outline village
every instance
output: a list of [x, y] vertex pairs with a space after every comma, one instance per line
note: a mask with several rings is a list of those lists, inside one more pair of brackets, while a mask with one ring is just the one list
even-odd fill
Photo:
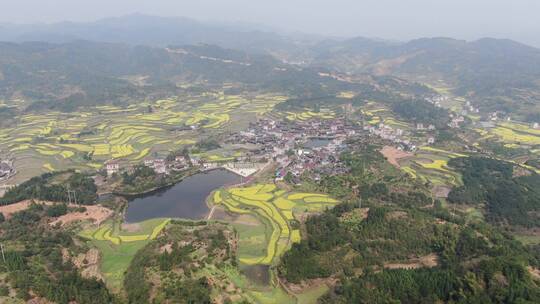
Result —
[[[172, 153], [168, 155], [153, 153], [154, 157], [149, 157], [136, 164], [122, 159], [113, 159], [105, 162], [101, 171], [110, 177], [126, 172], [132, 172], [135, 165], [142, 164], [154, 170], [156, 174], [163, 175], [190, 170], [207, 171], [221, 168], [232, 172], [246, 179], [246, 183], [259, 171], [270, 171], [275, 181], [285, 180], [290, 183], [296, 184], [301, 183], [301, 176], [308, 171], [311, 179], [318, 180], [324, 175], [336, 175], [345, 173], [346, 167], [341, 163], [339, 156], [346, 148], [346, 141], [355, 137], [366, 136], [380, 139], [402, 151], [415, 151], [419, 145], [429, 145], [435, 142], [435, 126], [417, 123], [415, 133], [424, 135], [420, 138], [414, 136], [413, 132], [391, 127], [381, 122], [375, 126], [366, 124], [346, 116], [341, 116], [337, 118], [325, 119], [313, 118], [305, 120], [296, 120], [263, 118], [249, 124], [246, 129], [223, 136], [219, 139], [219, 144], [224, 146], [226, 151], [242, 151], [231, 157], [219, 159], [206, 158], [197, 153], [184, 149], [183, 153]], [[17, 172], [11, 162], [6, 160], [0, 163], [0, 181], [5, 182]]]
[[[275, 181], [286, 179], [290, 182], [300, 182], [300, 176], [309, 170], [311, 178], [318, 180], [323, 174], [332, 175], [344, 173], [346, 169], [339, 159], [339, 155], [346, 147], [346, 140], [362, 132], [362, 126], [343, 119], [314, 119], [303, 121], [279, 121], [265, 118], [250, 124], [247, 129], [227, 136], [222, 140], [222, 144], [234, 149], [241, 149], [243, 154], [232, 159], [220, 160], [205, 159], [196, 154], [185, 154], [164, 158], [148, 158], [143, 161], [144, 165], [153, 169], [158, 174], [166, 174], [195, 168], [204, 171], [212, 170], [220, 168], [233, 172], [245, 178], [251, 177], [256, 173], [267, 168], [272, 170]], [[119, 160], [111, 160], [104, 165], [108, 177], [124, 171], [129, 171], [132, 166]]]

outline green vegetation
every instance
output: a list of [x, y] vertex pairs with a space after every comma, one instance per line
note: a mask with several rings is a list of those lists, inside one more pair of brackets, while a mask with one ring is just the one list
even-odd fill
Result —
[[180, 303], [211, 303], [218, 301], [240, 302], [247, 298], [230, 277], [228, 269], [235, 267], [236, 262], [234, 249], [231, 245], [235, 236], [229, 226], [218, 223], [198, 223], [173, 221], [164, 232], [162, 236], [148, 244], [136, 254], [126, 273], [124, 285], [129, 303], [169, 302]]
[[144, 193], [169, 186], [179, 182], [191, 172], [179, 172], [173, 171], [169, 174], [166, 175], [162, 174], [158, 174], [151, 168], [144, 165], [136, 165], [131, 172], [122, 172], [121, 177], [121, 183], [114, 188], [114, 192], [124, 195], [135, 195]]
[[[317, 212], [333, 206], [338, 202], [323, 194], [309, 193], [302, 193], [288, 194], [282, 191], [278, 191], [274, 184], [260, 184], [249, 187], [241, 188], [234, 188], [219, 191], [219, 195], [213, 194], [214, 204], [224, 205], [227, 210], [233, 213], [254, 215], [262, 220], [266, 228], [265, 233], [266, 249], [262, 257], [260, 247], [262, 241], [261, 234], [257, 233], [257, 229], [252, 230], [248, 229], [244, 233], [240, 232], [240, 245], [246, 244], [247, 248], [239, 248], [239, 262], [249, 265], [262, 264], [270, 265], [278, 259], [292, 243], [299, 242], [301, 238], [297, 220], [295, 215], [307, 211]], [[258, 249], [251, 245], [256, 245]]]
[[89, 250], [74, 240], [74, 236], [68, 231], [51, 227], [46, 223], [47, 215], [53, 207], [46, 207], [39, 205], [31, 205], [29, 209], [16, 213], [8, 220], [1, 224], [2, 234], [0, 241], [4, 247], [6, 261], [0, 263], [0, 273], [7, 274], [6, 281], [17, 294], [17, 298], [26, 301], [32, 298], [32, 294], [60, 304], [66, 304], [75, 301], [79, 303], [101, 303], [105, 304], [117, 302], [109, 292], [104, 283], [94, 278], [81, 275], [81, 270], [73, 262], [71, 257]]
[[394, 103], [391, 106], [392, 110], [401, 117], [409, 121], [415, 122], [417, 123], [432, 124], [438, 128], [445, 128], [450, 119], [447, 110], [437, 107], [431, 103], [421, 100], [406, 100]]
[[[532, 303], [539, 300], [540, 289], [529, 271], [538, 265], [538, 257], [533, 248], [526, 248], [510, 236], [483, 222], [476, 209], [470, 208], [471, 212], [453, 213], [441, 201], [433, 201], [426, 193], [427, 187], [402, 176], [399, 171], [389, 169], [383, 158], [375, 152], [378, 148], [367, 145], [352, 143], [350, 152], [343, 155], [350, 173], [335, 177], [326, 177], [314, 186], [340, 191], [343, 203], [317, 216], [308, 218], [305, 224], [305, 235], [301, 242], [293, 245], [284, 255], [278, 267], [279, 276], [289, 283], [309, 283], [311, 279], [339, 278], [339, 284], [320, 299], [319, 303], [435, 303], [440, 301], [447, 303], [482, 303], [517, 302]], [[478, 181], [496, 179], [505, 176], [512, 178], [512, 165], [503, 166], [497, 161], [484, 161], [469, 172], [455, 167], [460, 163], [477, 162], [476, 158], [463, 157], [455, 153], [449, 159], [448, 168], [456, 168], [463, 175], [463, 184], [468, 185], [473, 173]], [[515, 178], [520, 179], [534, 178], [530, 175]], [[364, 209], [359, 208], [360, 198]], [[353, 189], [362, 189], [358, 193]], [[484, 167], [492, 169], [487, 172]], [[532, 195], [531, 189], [526, 192]]]
[[69, 202], [67, 190], [72, 190], [76, 192], [77, 203], [86, 205], [93, 204], [97, 197], [97, 189], [92, 179], [87, 175], [70, 171], [65, 172], [48, 173], [35, 177], [7, 191], [4, 196], [0, 199], [0, 205], [6, 205], [16, 203], [28, 199], [33, 199], [60, 202]]
[[526, 171], [526, 175], [514, 177], [515, 165], [510, 163], [493, 159], [478, 157], [453, 159], [449, 164], [462, 172], [464, 185], [453, 189], [449, 194], [448, 200], [452, 203], [459, 204], [486, 204], [487, 219], [494, 223], [516, 225], [528, 227], [538, 226], [540, 222], [535, 214], [540, 208], [540, 195], [539, 191], [540, 183], [540, 176], [534, 172]]
[[137, 231], [131, 232], [125, 231], [121, 231], [118, 223], [114, 221], [110, 221], [103, 224], [98, 228], [93, 228], [81, 231], [79, 234], [82, 238], [88, 239], [93, 246], [97, 247], [102, 257], [100, 266], [100, 270], [103, 275], [108, 287], [117, 292], [121, 291], [124, 274], [137, 252], [152, 240], [156, 238], [165, 227], [170, 220], [166, 219], [152, 219], [135, 225]]

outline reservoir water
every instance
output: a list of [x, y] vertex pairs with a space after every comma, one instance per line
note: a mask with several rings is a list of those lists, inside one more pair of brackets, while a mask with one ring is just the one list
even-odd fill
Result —
[[218, 169], [210, 171], [199, 173], [188, 177], [174, 186], [170, 187], [130, 200], [128, 206], [124, 220], [128, 223], [140, 222], [148, 219], [165, 217], [191, 219], [204, 219], [207, 215], [209, 211], [208, 207], [205, 201], [208, 195], [214, 190], [223, 186], [240, 182], [241, 178], [237, 175], [224, 169]]
[[325, 146], [331, 143], [332, 141], [332, 139], [324, 138], [311, 138], [303, 145], [307, 148], [317, 148]]

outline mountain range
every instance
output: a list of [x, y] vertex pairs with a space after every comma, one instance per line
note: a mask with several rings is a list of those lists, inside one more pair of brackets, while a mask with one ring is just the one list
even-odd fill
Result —
[[[485, 111], [500, 111], [526, 117], [532, 108], [537, 109], [540, 96], [540, 50], [511, 40], [486, 38], [471, 42], [447, 38], [425, 38], [404, 42], [387, 41], [360, 37], [348, 39], [273, 32], [265, 27], [205, 23], [185, 18], [164, 18], [137, 14], [85, 23], [62, 23], [43, 25], [13, 25], [5, 24], [0, 26], [0, 41], [9, 41], [15, 44], [2, 44], [2, 54], [12, 56], [9, 60], [4, 57], [0, 71], [1, 91], [5, 93], [11, 87], [6, 87], [5, 73], [16, 73], [21, 64], [29, 68], [36, 54], [36, 50], [44, 51], [54, 65], [61, 64], [63, 68], [74, 67], [71, 58], [88, 62], [87, 73], [95, 77], [106, 72], [116, 77], [136, 74], [149, 76], [151, 81], [181, 76], [175, 70], [182, 66], [181, 77], [202, 78], [214, 78], [227, 75], [236, 80], [268, 85], [270, 82], [288, 84], [288, 79], [297, 79], [304, 69], [315, 71], [322, 70], [356, 76], [360, 75], [393, 76], [449, 90], [457, 95], [465, 97]], [[173, 55], [166, 51], [168, 47], [220, 53], [215, 56], [203, 56], [223, 59], [236, 52], [236, 56], [257, 61], [255, 65], [247, 66], [221, 63], [224, 73], [215, 73], [215, 69], [209, 68], [207, 60], [199, 60], [195, 65], [191, 57]], [[146, 69], [155, 67], [156, 60], [167, 66], [149, 74]], [[38, 73], [32, 73], [30, 80], [40, 77]], [[315, 73], [307, 73], [312, 77], [318, 78]], [[179, 66], [178, 57], [184, 58]], [[28, 43], [28, 41], [40, 41], [41, 43]], [[109, 70], [99, 71], [101, 67]]]

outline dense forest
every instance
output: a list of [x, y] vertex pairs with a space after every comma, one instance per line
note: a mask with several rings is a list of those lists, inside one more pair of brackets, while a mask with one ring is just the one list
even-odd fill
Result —
[[[40, 176], [34, 177], [27, 181], [7, 191], [4, 196], [0, 199], [0, 205], [6, 205], [16, 203], [28, 199], [32, 199], [59, 202], [69, 202], [68, 189], [74, 191], [77, 203], [85, 205], [89, 205], [94, 204], [97, 197], [97, 188], [92, 178], [85, 174], [72, 171], [66, 171], [62, 172], [47, 173]], [[72, 202], [75, 202], [72, 196]]]
[[[0, 97], [10, 100], [16, 93], [33, 102], [23, 111], [57, 110], [67, 112], [74, 111], [79, 108], [102, 104], [126, 105], [147, 99], [154, 99], [178, 95], [186, 90], [176, 85], [176, 79], [199, 85], [222, 87], [223, 83], [234, 83], [239, 89], [262, 90], [285, 93], [294, 96], [309, 96], [334, 95], [343, 90], [356, 85], [326, 77], [320, 76], [316, 70], [288, 65], [269, 55], [256, 55], [236, 50], [226, 49], [210, 45], [186, 46], [170, 49], [84, 41], [76, 41], [62, 44], [53, 44], [38, 42], [17, 44], [0, 42], [0, 51], [3, 55], [0, 59]], [[143, 85], [129, 79], [136, 79], [145, 78]]]
[[454, 188], [449, 194], [448, 200], [455, 204], [486, 204], [487, 219], [494, 223], [516, 225], [528, 227], [537, 227], [540, 223], [540, 219], [537, 215], [537, 211], [540, 210], [540, 175], [523, 169], [526, 174], [515, 176], [514, 171], [517, 165], [494, 159], [482, 157], [470, 157], [468, 158], [454, 158], [448, 164], [457, 169], [463, 176], [463, 186]]
[[[369, 153], [370, 147], [361, 145], [343, 156], [351, 171], [343, 176], [323, 178], [319, 187], [339, 189], [344, 203], [320, 215], [309, 217], [305, 224], [306, 238], [285, 254], [278, 268], [279, 276], [289, 283], [297, 283], [322, 278], [338, 278], [338, 285], [318, 301], [322, 303], [537, 303], [540, 299], [540, 286], [527, 267], [538, 267], [540, 263], [538, 251], [524, 246], [509, 235], [482, 221], [471, 221], [458, 213], [452, 213], [439, 202], [426, 195], [421, 184], [413, 190], [404, 191], [398, 187], [402, 177], [394, 175], [393, 171], [386, 170], [379, 153]], [[481, 166], [487, 170], [499, 170], [488, 175], [485, 171], [471, 170], [470, 174], [482, 174], [480, 181], [496, 178], [512, 178], [512, 167], [504, 164], [480, 160]], [[531, 175], [516, 178], [523, 184], [536, 177]], [[357, 196], [354, 191], [357, 186], [360, 190]]]
[[390, 106], [394, 112], [406, 120], [418, 123], [431, 124], [437, 127], [438, 129], [445, 128], [449, 121], [450, 120], [449, 115], [447, 110], [436, 106], [429, 102], [421, 100], [404, 100], [398, 103], [394, 103]]

